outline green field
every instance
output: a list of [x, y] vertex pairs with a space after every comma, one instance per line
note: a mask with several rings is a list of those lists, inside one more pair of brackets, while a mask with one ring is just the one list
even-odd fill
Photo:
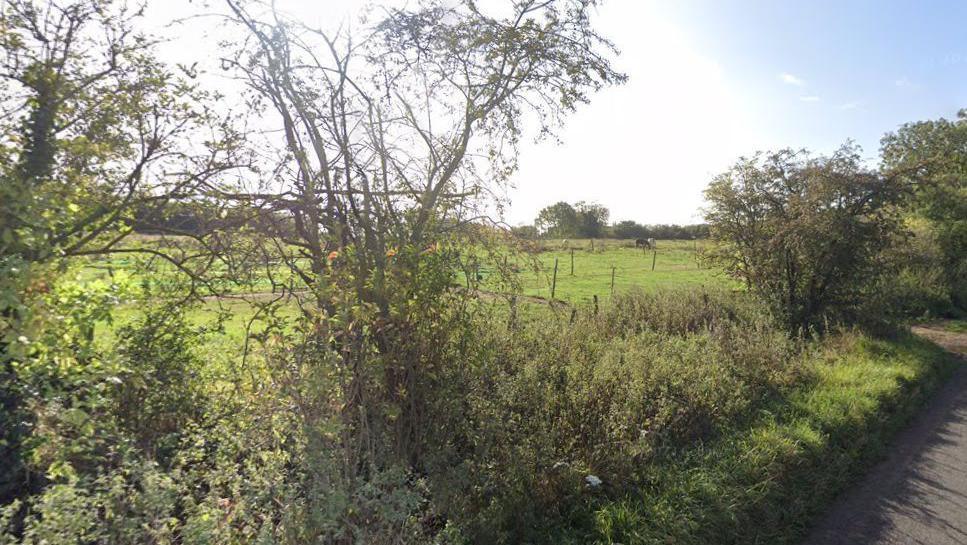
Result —
[[[519, 258], [520, 270], [517, 277], [523, 295], [546, 299], [553, 299], [574, 304], [587, 304], [596, 296], [603, 302], [612, 295], [638, 289], [646, 291], [684, 286], [707, 287], [733, 287], [739, 285], [719, 271], [701, 263], [701, 254], [707, 243], [703, 241], [659, 240], [654, 250], [636, 249], [633, 240], [603, 240], [573, 239], [569, 241], [555, 240], [536, 241], [537, 251], [525, 258]], [[250, 305], [244, 301], [245, 293], [264, 293], [271, 289], [271, 283], [263, 278], [254, 278], [246, 287], [234, 289], [240, 299], [207, 300], [200, 314], [209, 317], [227, 305], [232, 312], [225, 326], [234, 331], [244, 328]], [[78, 278], [84, 281], [106, 280], [120, 271], [140, 276], [139, 267], [144, 263], [141, 257], [123, 256], [104, 256], [80, 262]], [[493, 264], [483, 263], [479, 269], [483, 290], [493, 292], [501, 290], [487, 280], [494, 271]], [[155, 265], [174, 271], [173, 267], [156, 261]], [[277, 277], [283, 277], [286, 273], [280, 265]], [[556, 284], [554, 270], [557, 261]], [[533, 270], [535, 262], [540, 270]]]
[[557, 263], [556, 285], [553, 298], [573, 303], [584, 303], [592, 300], [596, 294], [601, 301], [612, 294], [612, 270], [614, 274], [614, 293], [619, 294], [632, 289], [650, 290], [683, 286], [728, 286], [734, 284], [722, 272], [702, 264], [700, 257], [705, 241], [659, 240], [654, 251], [634, 248], [634, 240], [595, 240], [593, 251], [589, 240], [570, 240], [566, 245], [561, 241], [546, 241], [537, 257], [541, 265], [541, 273], [526, 272], [522, 275], [523, 293], [550, 299], [554, 277], [555, 259]]

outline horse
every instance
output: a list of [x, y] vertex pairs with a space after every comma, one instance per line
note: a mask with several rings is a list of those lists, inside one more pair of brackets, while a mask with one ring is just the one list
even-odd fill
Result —
[[640, 238], [635, 240], [635, 247], [638, 248], [652, 249], [654, 246], [654, 238], [644, 239]]

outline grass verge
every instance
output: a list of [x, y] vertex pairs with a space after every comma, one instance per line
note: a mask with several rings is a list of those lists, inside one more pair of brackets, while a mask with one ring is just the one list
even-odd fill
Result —
[[956, 360], [928, 341], [906, 334], [892, 340], [874, 340], [858, 334], [847, 334], [831, 342], [809, 360], [806, 379], [790, 393], [760, 411], [750, 421], [737, 425], [710, 443], [690, 449], [674, 463], [664, 462], [645, 469], [645, 484], [635, 495], [603, 505], [595, 515], [600, 542], [625, 544], [796, 543], [816, 515], [863, 470], [881, 456], [890, 437], [916, 413], [928, 395], [956, 368]]

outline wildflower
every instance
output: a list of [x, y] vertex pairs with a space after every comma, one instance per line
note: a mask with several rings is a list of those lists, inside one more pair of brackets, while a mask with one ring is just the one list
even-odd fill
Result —
[[26, 336], [20, 335], [17, 340], [22, 344], [29, 344], [29, 340]]
[[388, 257], [392, 257], [396, 255], [397, 254], [397, 250], [395, 248], [391, 248], [386, 252], [386, 256]]
[[603, 484], [603, 482], [598, 476], [588, 474], [585, 478], [586, 484], [590, 487], [595, 488]]
[[337, 259], [339, 255], [338, 251], [331, 251], [328, 255], [328, 261], [332, 262], [333, 260]]

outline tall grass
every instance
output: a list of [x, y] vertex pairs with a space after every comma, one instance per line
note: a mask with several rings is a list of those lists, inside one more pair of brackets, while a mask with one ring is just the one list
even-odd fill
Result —
[[[391, 391], [367, 390], [392, 402], [366, 404], [367, 448], [382, 451], [365, 466], [346, 464], [341, 447], [346, 432], [331, 343], [304, 344], [292, 352], [284, 342], [301, 330], [281, 327], [263, 339], [245, 361], [227, 365], [197, 328], [178, 315], [163, 315], [169, 327], [157, 336], [160, 318], [134, 320], [114, 333], [115, 347], [103, 346], [102, 360], [118, 364], [88, 368], [72, 402], [48, 407], [39, 451], [57, 462], [44, 467], [47, 480], [35, 496], [0, 513], [21, 517], [24, 542], [73, 543], [78, 535], [105, 542], [143, 543], [642, 543], [791, 543], [816, 512], [863, 467], [952, 365], [938, 348], [910, 336], [879, 340], [851, 331], [808, 342], [789, 338], [749, 295], [725, 290], [630, 292], [594, 308], [535, 306], [511, 320], [497, 303], [439, 305], [434, 327], [410, 329], [394, 338], [412, 348], [424, 377]], [[362, 361], [374, 373], [395, 373], [387, 352], [373, 348]], [[386, 454], [388, 440], [399, 435], [417, 455], [405, 464]], [[419, 426], [398, 435], [388, 433], [408, 414]], [[74, 408], [83, 402], [98, 419], [82, 419]], [[192, 366], [220, 365], [218, 372]], [[280, 322], [298, 317], [281, 313]]]
[[684, 451], [678, 459], [639, 468], [655, 476], [649, 485], [630, 492], [624, 498], [602, 505], [596, 513], [596, 540], [607, 543], [639, 544], [764, 543], [796, 543], [814, 518], [830, 501], [881, 453], [893, 433], [902, 425], [955, 365], [939, 348], [907, 334], [892, 340], [875, 340], [853, 332], [838, 336], [804, 360], [804, 379], [784, 396], [762, 406], [750, 422], [737, 421], [714, 440]]
[[[595, 314], [591, 306], [577, 313], [537, 313], [513, 328], [483, 327], [463, 354], [468, 356], [447, 381], [458, 389], [461, 402], [448, 413], [461, 412], [462, 428], [453, 430], [449, 440], [460, 446], [434, 470], [445, 497], [443, 516], [459, 520], [473, 542], [539, 542], [571, 538], [583, 543], [595, 533], [594, 507], [647, 485], [653, 477], [640, 469], [676, 458], [682, 450], [713, 439], [734, 422], [748, 418], [755, 410], [796, 383], [800, 376], [802, 347], [777, 330], [759, 307], [726, 291], [700, 292], [631, 293]], [[590, 476], [601, 480], [601, 486], [588, 486]]]

